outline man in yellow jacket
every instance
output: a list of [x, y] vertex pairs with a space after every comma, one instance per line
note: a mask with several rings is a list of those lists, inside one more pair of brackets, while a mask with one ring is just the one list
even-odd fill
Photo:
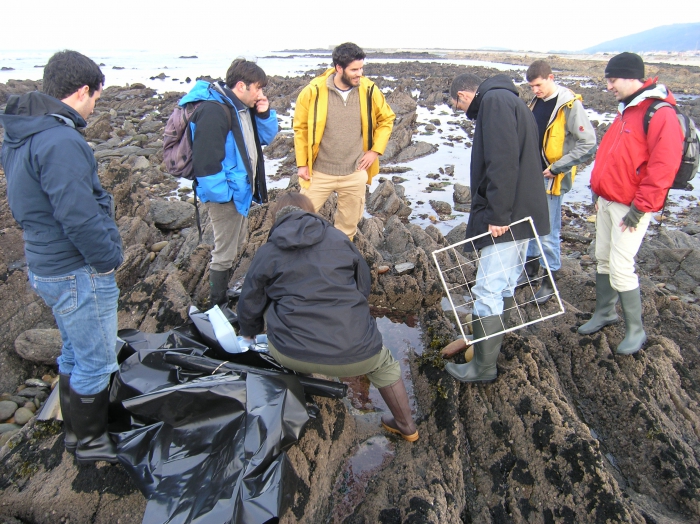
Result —
[[[555, 82], [551, 67], [547, 62], [539, 60], [532, 63], [525, 74], [534, 96], [529, 105], [538, 124], [540, 152], [550, 220], [550, 234], [540, 237], [544, 258], [551, 271], [553, 279], [557, 279], [561, 263], [560, 240], [562, 204], [565, 194], [572, 188], [578, 166], [592, 158], [597, 148], [595, 131], [582, 104], [582, 97]], [[538, 276], [540, 265], [540, 253], [536, 242], [531, 241], [528, 248], [525, 269], [518, 283], [527, 283], [526, 275], [531, 280]], [[535, 301], [539, 304], [543, 304], [555, 293], [552, 281], [545, 275], [538, 290], [534, 294]]]
[[380, 89], [370, 80], [363, 76], [365, 52], [354, 43], [344, 43], [335, 48], [332, 55], [333, 67], [314, 79], [302, 90], [297, 99], [293, 122], [295, 151], [301, 192], [311, 200], [317, 213], [334, 191], [338, 196], [335, 226], [353, 239], [365, 207], [365, 187], [379, 171], [378, 155], [383, 154], [390, 137], [395, 116]]

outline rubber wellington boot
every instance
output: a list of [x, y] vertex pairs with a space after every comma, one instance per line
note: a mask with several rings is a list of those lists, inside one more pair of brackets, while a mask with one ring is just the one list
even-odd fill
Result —
[[70, 393], [71, 419], [73, 428], [77, 437], [76, 458], [80, 464], [89, 463], [96, 461], [118, 462], [116, 455], [116, 447], [107, 430], [108, 414], [109, 390], [106, 388], [99, 393], [92, 395], [80, 395], [71, 388]]
[[[466, 364], [458, 364], [448, 363], [445, 367], [446, 371], [455, 378], [463, 382], [491, 382], [495, 380], [497, 375], [497, 361], [504, 335], [500, 334], [474, 344], [474, 358]], [[475, 316], [473, 323], [474, 338], [476, 339], [502, 331], [503, 327], [501, 315], [481, 318]]]
[[389, 408], [393, 416], [383, 415], [381, 419], [383, 428], [390, 432], [398, 434], [406, 440], [412, 442], [418, 440], [419, 436], [417, 429], [412, 417], [407, 393], [402, 379], [401, 378], [391, 385], [379, 388], [379, 392]]
[[211, 270], [210, 268], [210, 297], [211, 307], [218, 305], [222, 305], [226, 304], [228, 300], [227, 295], [227, 290], [230, 273], [230, 270], [221, 271]]
[[59, 399], [64, 427], [64, 437], [65, 449], [74, 455], [78, 440], [72, 426], [70, 404], [70, 374], [59, 374]]
[[539, 255], [534, 257], [527, 257], [524, 266], [524, 268], [519, 277], [516, 283], [516, 288], [518, 288], [528, 284], [529, 281], [537, 277], [540, 268]]
[[616, 349], [616, 353], [625, 355], [629, 355], [635, 353], [641, 349], [647, 338], [643, 327], [642, 318], [642, 308], [640, 292], [640, 288], [638, 287], [632, 290], [619, 293], [620, 301], [622, 307], [626, 325], [625, 330], [625, 337]]
[[516, 305], [515, 299], [512, 295], [508, 297], [503, 297], [503, 301], [504, 303], [502, 316], [503, 324], [507, 325], [510, 319], [512, 314], [515, 314], [516, 323], [519, 319], [520, 320]]
[[537, 304], [541, 305], [547, 302], [555, 293], [552, 281], [556, 282], [558, 275], [558, 271], [551, 271], [551, 279], [547, 276], [542, 279], [540, 287], [534, 295], [535, 301]]
[[619, 318], [616, 312], [615, 308], [618, 298], [618, 293], [611, 287], [609, 274], [604, 274], [596, 273], [596, 307], [592, 317], [590, 320], [578, 328], [578, 333], [584, 335], [588, 335], [596, 332], [606, 326], [617, 322]]

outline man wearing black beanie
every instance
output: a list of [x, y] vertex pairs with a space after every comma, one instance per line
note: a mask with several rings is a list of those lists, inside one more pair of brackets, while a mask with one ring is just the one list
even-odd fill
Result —
[[[644, 80], [644, 63], [639, 55], [626, 52], [614, 56], [607, 65], [605, 71], [607, 86], [619, 102], [618, 114], [601, 141], [591, 178], [591, 186], [596, 202], [596, 255], [597, 263], [596, 286], [596, 308], [591, 320], [579, 327], [578, 332], [587, 335], [618, 321], [615, 306], [619, 297], [624, 315], [626, 327], [625, 337], [615, 350], [619, 354], [632, 354], [638, 351], [647, 340], [641, 317], [642, 309], [638, 277], [635, 272], [634, 259], [646, 232], [652, 213], [661, 209], [681, 161], [684, 136], [673, 107], [676, 103], [670, 91], [655, 78]], [[644, 128], [644, 117], [651, 104], [661, 99], [667, 104], [657, 109], [650, 121], [646, 134]]]

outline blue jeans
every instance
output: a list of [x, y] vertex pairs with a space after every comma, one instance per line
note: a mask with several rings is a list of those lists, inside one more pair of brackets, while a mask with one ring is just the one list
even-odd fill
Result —
[[503, 314], [503, 298], [513, 296], [514, 289], [518, 278], [523, 269], [528, 243], [528, 239], [495, 244], [481, 249], [475, 285], [471, 288], [474, 298], [474, 306], [473, 311], [476, 316], [485, 317]]
[[93, 395], [108, 387], [110, 376], [118, 369], [116, 352], [118, 289], [115, 279], [115, 272], [100, 274], [88, 265], [60, 276], [42, 277], [29, 272], [30, 285], [52, 310], [63, 341], [61, 355], [58, 360], [60, 374], [71, 374], [70, 384], [72, 389], [82, 395]]
[[[558, 271], [561, 267], [560, 241], [561, 221], [561, 208], [564, 196], [546, 195], [548, 204], [550, 228], [550, 234], [540, 237], [540, 242], [544, 252], [544, 256], [551, 271]], [[527, 257], [535, 257], [540, 255], [537, 243], [534, 239], [530, 241], [527, 252]]]

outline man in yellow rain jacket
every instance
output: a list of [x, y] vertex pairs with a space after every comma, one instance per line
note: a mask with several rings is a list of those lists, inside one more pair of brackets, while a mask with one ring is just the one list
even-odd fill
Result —
[[[582, 97], [555, 83], [551, 67], [547, 62], [539, 60], [532, 63], [526, 73], [526, 78], [535, 96], [529, 105], [538, 124], [544, 182], [546, 190], [550, 222], [550, 233], [540, 238], [545, 258], [555, 280], [561, 266], [560, 243], [561, 219], [561, 208], [564, 196], [572, 187], [578, 165], [591, 159], [596, 150], [596, 135], [582, 104]], [[525, 270], [518, 283], [526, 283], [525, 275], [532, 279], [538, 275], [540, 264], [539, 250], [536, 241], [531, 241], [528, 248]], [[543, 304], [553, 295], [554, 291], [550, 279], [545, 276], [540, 287], [534, 295], [538, 304]]]
[[383, 154], [390, 137], [395, 116], [380, 89], [370, 80], [362, 76], [365, 54], [360, 47], [352, 43], [344, 43], [335, 48], [332, 55], [333, 67], [309, 83], [298, 96], [293, 121], [295, 150], [301, 193], [310, 198], [317, 213], [334, 191], [338, 196], [335, 226], [352, 240], [364, 211], [366, 186], [379, 171], [378, 155]]

